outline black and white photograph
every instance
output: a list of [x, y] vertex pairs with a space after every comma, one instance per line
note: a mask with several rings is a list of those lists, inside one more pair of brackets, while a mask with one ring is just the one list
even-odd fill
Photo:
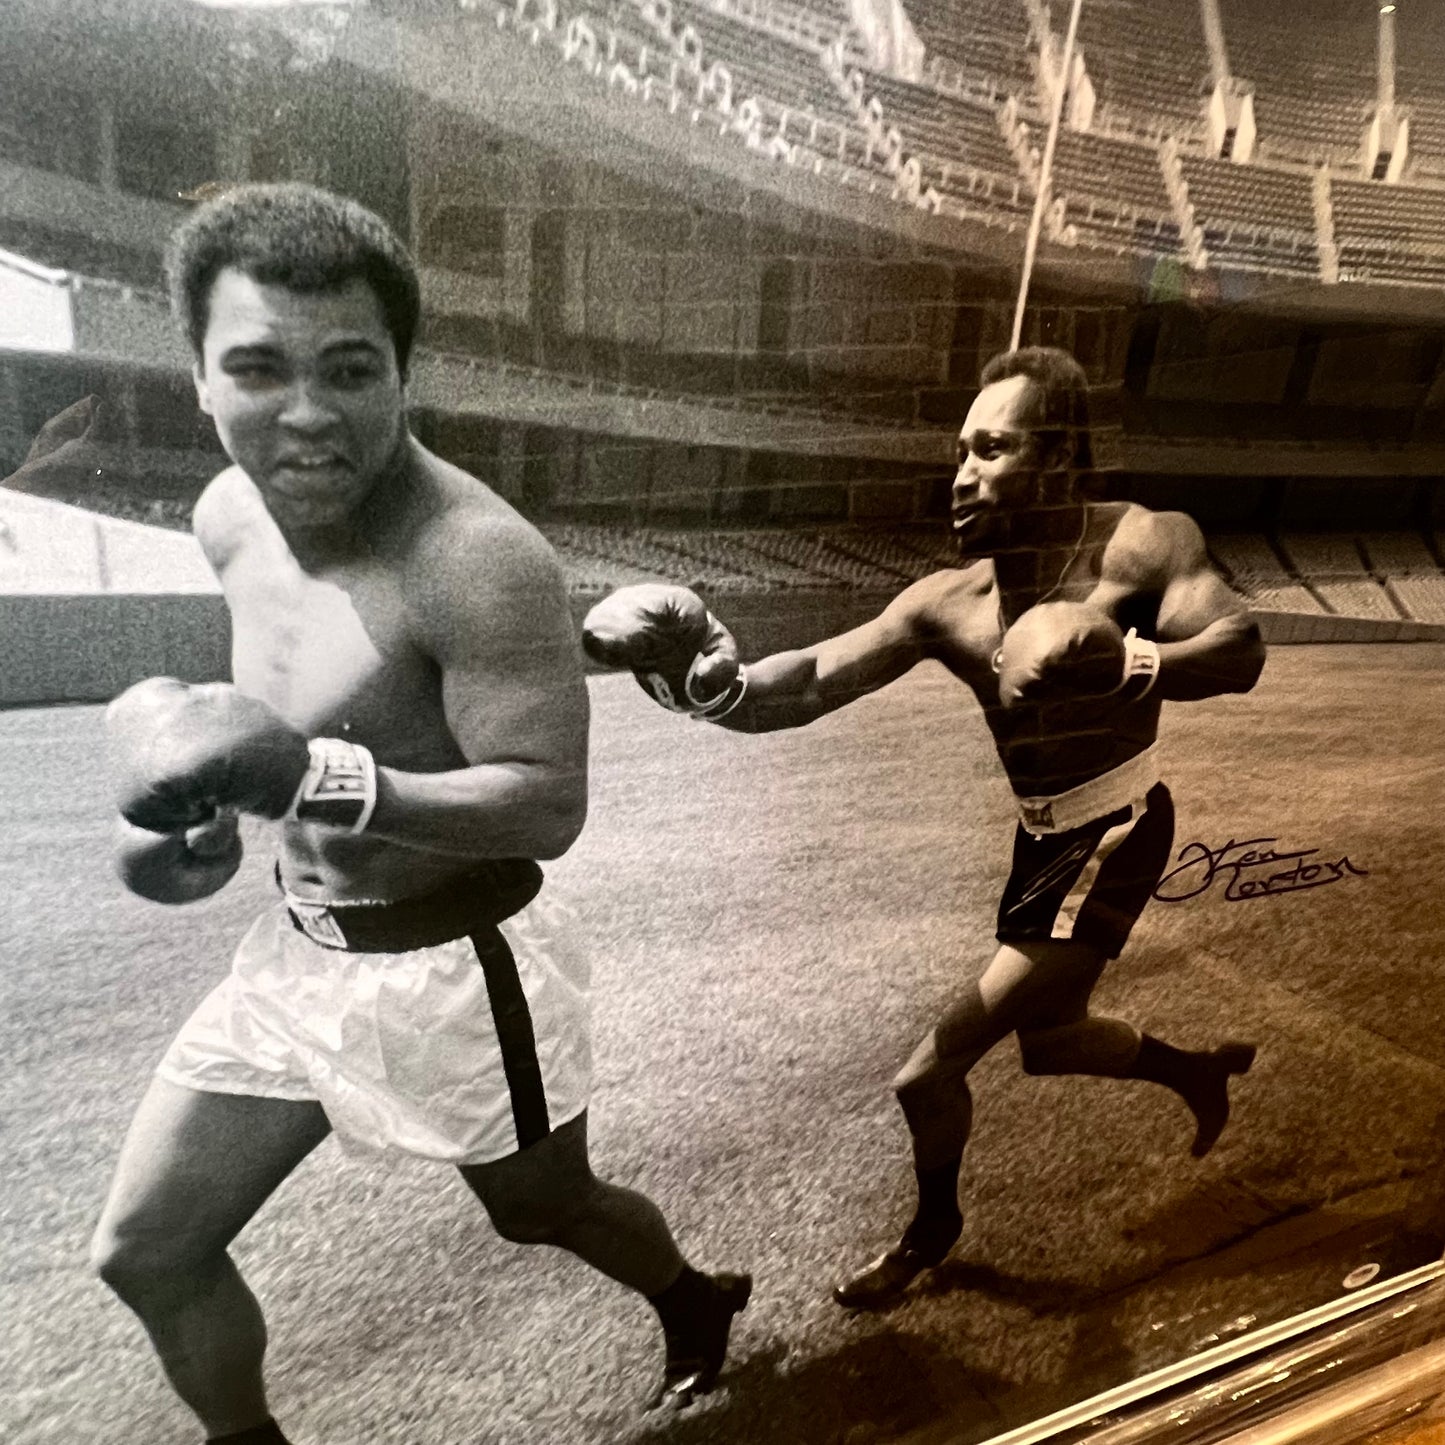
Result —
[[[37, 0], [0, 0], [0, 880], [3, 896], [0, 1440], [23, 1445], [1194, 1445], [1383, 1356], [1444, 1333], [1445, 1106], [1445, 18], [1438, 0]], [[1445, 1432], [1444, 1350], [1431, 1395], [1417, 1367], [1410, 1411]], [[1358, 1346], [1372, 1319], [1395, 1320], [1391, 1345]]]

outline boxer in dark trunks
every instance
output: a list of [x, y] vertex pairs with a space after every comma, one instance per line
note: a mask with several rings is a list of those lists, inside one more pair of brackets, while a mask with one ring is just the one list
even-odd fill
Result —
[[1082, 484], [1093, 467], [1085, 376], [1073, 358], [1054, 348], [1029, 348], [991, 360], [960, 435], [951, 523], [965, 566], [935, 573], [905, 590], [874, 621], [817, 645], [741, 665], [733, 638], [687, 589], [654, 585], [624, 588], [596, 606], [587, 620], [583, 644], [604, 665], [630, 668], [661, 704], [742, 732], [798, 727], [887, 685], [927, 658], [939, 661], [975, 692], [1019, 805], [1012, 865], [997, 917], [998, 951], [977, 981], [966, 986], [893, 1081], [912, 1139], [919, 1204], [900, 1241], [834, 1291], [840, 1304], [863, 1308], [893, 1301], [919, 1273], [941, 1262], [962, 1231], [956, 1183], [972, 1120], [967, 1074], [991, 1047], [1015, 1032], [1027, 1072], [1143, 1079], [1174, 1089], [1194, 1113], [1194, 1155], [1210, 1150], [1229, 1118], [1228, 1080], [1250, 1068], [1255, 1050], [1239, 1042], [1196, 1053], [1175, 1048], [1121, 1020], [1090, 1013], [1090, 998], [1107, 962], [1118, 954], [1170, 858], [1173, 808], [1153, 754], [1161, 703], [1250, 690], [1265, 660], [1258, 628], [1209, 564], [1201, 532], [1186, 515], [1089, 500]]

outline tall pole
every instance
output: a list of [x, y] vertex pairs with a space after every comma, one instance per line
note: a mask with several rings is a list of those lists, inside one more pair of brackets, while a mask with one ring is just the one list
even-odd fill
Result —
[[1396, 6], [1388, 1], [1380, 6], [1379, 17], [1378, 66], [1378, 90], [1377, 97], [1378, 109], [1382, 119], [1390, 117], [1393, 113], [1395, 98], [1396, 66]]
[[1225, 40], [1219, 0], [1200, 0], [1201, 22], [1210, 59], [1212, 78], [1217, 86], [1229, 78], [1231, 71]]
[[1083, 0], [1073, 0], [1066, 39], [1054, 92], [1050, 125], [1040, 169], [1040, 178], [1027, 238], [1013, 327], [1010, 349], [1017, 349], [1020, 343], [1027, 299], [1045, 207], [1048, 203], [1054, 156], [1071, 69], [1078, 26]]

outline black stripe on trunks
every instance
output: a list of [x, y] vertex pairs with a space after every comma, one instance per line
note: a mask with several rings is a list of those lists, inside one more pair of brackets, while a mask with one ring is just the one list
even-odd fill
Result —
[[512, 950], [502, 933], [495, 928], [468, 935], [483, 971], [510, 1096], [518, 1148], [523, 1150], [549, 1136], [551, 1129], [532, 1020]]

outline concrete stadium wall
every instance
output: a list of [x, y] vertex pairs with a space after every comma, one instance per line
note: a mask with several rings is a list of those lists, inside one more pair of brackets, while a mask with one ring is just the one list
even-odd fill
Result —
[[[0, 706], [108, 700], [130, 684], [150, 675], [169, 675], [193, 682], [224, 680], [230, 676], [230, 624], [223, 598], [214, 594], [0, 595]], [[810, 644], [876, 617], [892, 593], [821, 591], [709, 595], [705, 600], [736, 635], [746, 656], [756, 656]], [[1256, 615], [1270, 644], [1387, 641], [1445, 641], [1445, 626], [1260, 611]], [[577, 627], [601, 594], [574, 595], [572, 607]]]
[[225, 603], [217, 593], [140, 594], [0, 594], [0, 706], [48, 703], [106, 701], [134, 682], [153, 675], [171, 675], [190, 682], [222, 680], [230, 676], [230, 625]]
[[1445, 641], [1445, 625], [1402, 620], [1386, 620], [1260, 610], [1253, 613], [1268, 644], [1371, 642]]

